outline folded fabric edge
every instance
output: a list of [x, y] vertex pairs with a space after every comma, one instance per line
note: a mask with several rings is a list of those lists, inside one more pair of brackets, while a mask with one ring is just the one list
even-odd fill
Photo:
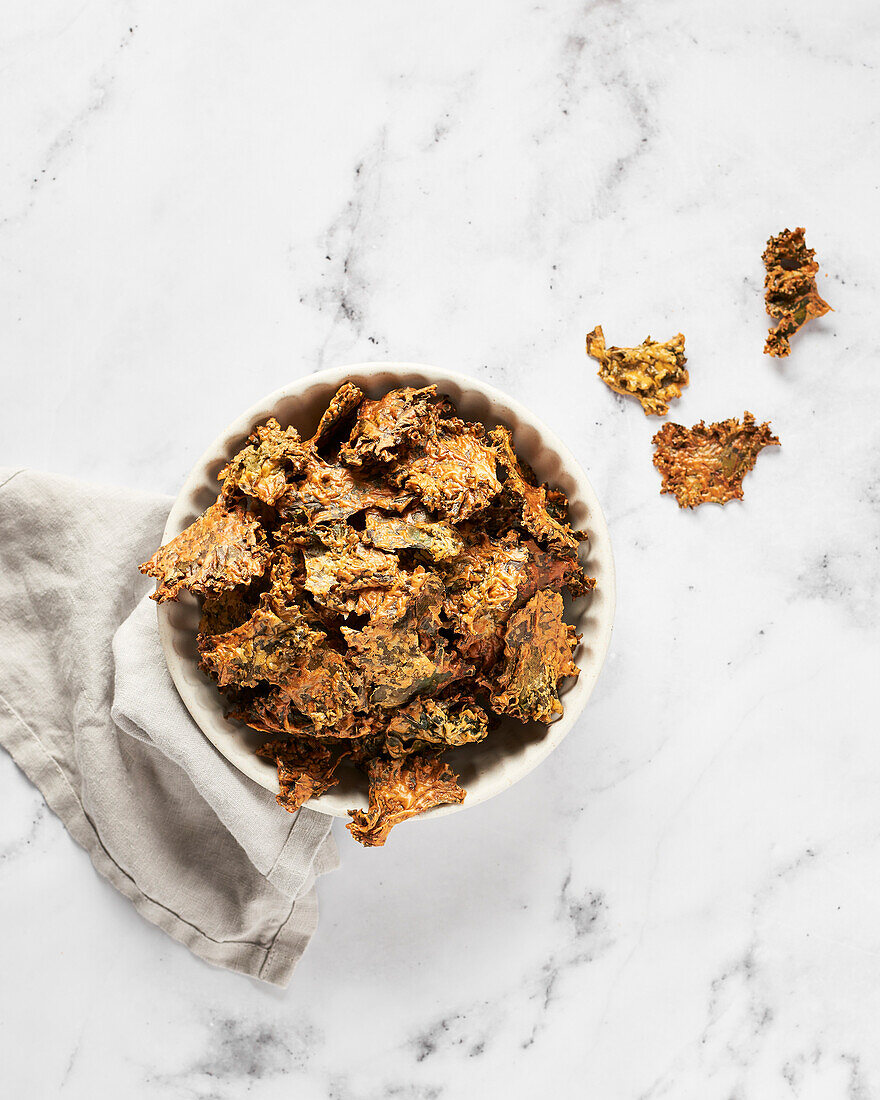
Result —
[[[290, 911], [268, 946], [244, 941], [217, 941], [141, 891], [137, 884], [110, 856], [88, 818], [78, 797], [61, 769], [26, 723], [4, 697], [0, 694], [0, 742], [18, 766], [42, 794], [50, 808], [63, 823], [73, 839], [86, 851], [97, 871], [134, 904], [140, 914], [208, 963], [245, 974], [279, 986], [286, 986], [317, 925], [317, 898], [313, 878], [308, 884], [303, 894], [292, 902]], [[321, 864], [328, 857], [322, 852]]]
[[27, 468], [24, 467], [16, 468], [8, 467], [0, 467], [0, 490]]
[[[291, 897], [297, 896], [304, 891], [304, 883], [311, 877], [317, 877], [339, 867], [339, 855], [331, 833], [332, 817], [304, 807], [290, 816], [278, 808], [279, 817], [290, 817], [290, 823], [286, 839], [269, 867], [259, 865], [255, 860], [253, 852], [245, 850], [257, 870], [279, 891]], [[149, 735], [114, 702], [110, 711], [112, 720], [121, 731], [144, 744], [156, 747]], [[186, 772], [184, 764], [161, 747], [157, 750], [163, 752]], [[309, 861], [303, 865], [302, 852], [312, 852]], [[219, 751], [209, 743], [209, 750], [220, 757]], [[316, 862], [319, 850], [322, 854], [320, 868]], [[252, 779], [242, 777], [246, 783], [253, 784]]]
[[[333, 818], [303, 806], [298, 811], [287, 840], [279, 853], [273, 866], [266, 875], [269, 882], [285, 894], [298, 895], [303, 891], [303, 884], [306, 879], [334, 870], [339, 866], [338, 849], [330, 831]], [[311, 851], [312, 855], [307, 867], [301, 867], [301, 851]]]

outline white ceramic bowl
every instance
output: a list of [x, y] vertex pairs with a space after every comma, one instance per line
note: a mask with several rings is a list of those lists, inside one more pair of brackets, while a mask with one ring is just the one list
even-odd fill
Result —
[[[587, 478], [565, 445], [522, 405], [479, 380], [432, 367], [407, 363], [365, 363], [319, 372], [303, 378], [268, 395], [231, 424], [206, 450], [187, 478], [169, 514], [162, 541], [175, 537], [212, 503], [219, 490], [216, 473], [237, 452], [255, 425], [274, 415], [284, 427], [292, 423], [305, 438], [313, 432], [320, 415], [341, 383], [349, 379], [375, 398], [398, 386], [420, 387], [434, 383], [455, 402], [462, 417], [492, 426], [500, 422], [511, 428], [517, 453], [531, 465], [540, 479], [563, 489], [570, 501], [572, 526], [587, 531], [590, 541], [582, 546], [581, 557], [597, 584], [595, 592], [570, 604], [568, 616], [583, 636], [574, 658], [582, 670], [576, 681], [565, 681], [561, 691], [565, 715], [548, 727], [507, 719], [482, 742], [452, 750], [446, 756], [468, 794], [463, 803], [438, 807], [427, 812], [436, 817], [473, 806], [509, 788], [539, 764], [557, 747], [578, 719], [596, 683], [610, 640], [615, 603], [615, 574], [609, 535], [599, 502]], [[196, 636], [199, 614], [196, 599], [183, 592], [178, 601], [158, 605], [159, 632], [170, 673], [191, 716], [220, 753], [255, 782], [277, 794], [276, 767], [253, 751], [265, 738], [243, 724], [224, 719], [224, 701], [212, 682], [199, 671]], [[346, 816], [348, 809], [367, 807], [367, 786], [364, 776], [354, 768], [342, 767], [340, 785], [306, 805], [332, 816]]]

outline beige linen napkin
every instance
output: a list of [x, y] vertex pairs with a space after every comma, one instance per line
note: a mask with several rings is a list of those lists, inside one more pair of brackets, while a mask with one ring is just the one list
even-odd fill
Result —
[[153, 586], [135, 568], [158, 546], [171, 498], [93, 486], [28, 470], [0, 470], [0, 742], [37, 787], [97, 868], [146, 917], [206, 961], [284, 986], [318, 923], [315, 879], [339, 863], [328, 816], [304, 809], [291, 816], [268, 793], [233, 768], [202, 735], [176, 693], [159, 644], [155, 604], [145, 595]]

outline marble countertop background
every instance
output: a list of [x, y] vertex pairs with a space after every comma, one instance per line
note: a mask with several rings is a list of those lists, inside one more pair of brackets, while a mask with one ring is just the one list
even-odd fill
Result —
[[[588, 709], [562, 748], [514, 790], [470, 812], [397, 830], [385, 850], [362, 851], [341, 832], [342, 868], [320, 882], [321, 927], [284, 993], [202, 964], [147, 923], [104, 882], [5, 754], [0, 754], [0, 1092], [11, 1097], [338, 1100], [577, 1097], [593, 1100], [875, 1100], [880, 1094], [880, 747], [876, 702], [880, 576], [880, 373], [877, 350], [880, 9], [868, 0], [778, 2], [450, 0], [441, 5], [331, 0], [282, 3], [7, 0], [0, 25], [0, 321], [3, 342], [0, 461], [172, 493], [215, 432], [264, 393], [319, 367], [376, 359], [422, 361], [480, 376], [524, 401], [574, 449], [604, 503], [618, 562], [618, 614], [610, 657]], [[650, 463], [655, 421], [601, 385], [583, 351], [584, 334], [598, 322], [618, 345], [686, 332], [691, 384], [671, 415], [684, 424], [753, 412], [782, 438], [747, 478], [745, 503], [680, 512]], [[804, 224], [821, 265], [820, 291], [836, 310], [797, 336], [790, 360], [763, 357], [762, 248], [770, 233]]]

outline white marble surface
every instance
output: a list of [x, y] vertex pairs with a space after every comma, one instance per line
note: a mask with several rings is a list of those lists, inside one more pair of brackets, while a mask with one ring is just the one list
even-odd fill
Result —
[[[574, 448], [607, 508], [619, 569], [619, 609], [611, 656], [586, 714], [559, 752], [511, 792], [470, 812], [398, 830], [385, 850], [362, 851], [341, 834], [342, 868], [320, 883], [321, 927], [286, 993], [204, 966], [146, 922], [104, 882], [6, 756], [0, 753], [0, 1093], [10, 1096], [344, 1100], [524, 1097], [864, 1100], [880, 1097], [880, 746], [876, 716], [880, 519], [880, 373], [876, 349], [880, 10], [870, 0], [718, 3], [485, 0], [263, 3], [6, 0], [0, 25], [0, 330], [3, 334], [0, 460], [172, 493], [215, 431], [263, 393], [322, 365], [386, 358], [436, 363], [486, 378], [526, 402]], [[692, 383], [672, 415], [683, 423], [751, 412], [772, 420], [784, 446], [760, 458], [742, 503], [684, 513], [659, 492], [648, 440], [658, 424], [602, 387], [582, 350], [584, 333], [599, 321], [615, 344], [686, 332]], [[797, 338], [790, 361], [765, 359], [760, 254], [768, 234], [802, 223], [823, 267], [820, 289], [836, 310]]]

